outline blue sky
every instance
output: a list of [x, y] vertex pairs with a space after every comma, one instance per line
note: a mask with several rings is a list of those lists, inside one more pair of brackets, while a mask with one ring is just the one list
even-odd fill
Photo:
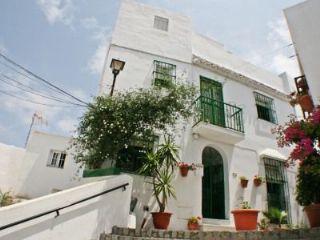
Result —
[[[0, 51], [19, 63], [41, 76], [86, 101], [90, 101], [97, 92], [103, 61], [106, 52], [107, 46], [120, 4], [120, 0], [1, 0], [0, 5]], [[247, 60], [278, 74], [285, 71], [294, 76], [298, 74], [295, 59], [287, 58], [294, 54], [292, 47], [284, 47], [291, 42], [282, 10], [303, 0], [166, 0], [137, 0], [140, 2], [179, 12], [189, 16], [193, 19], [194, 29], [198, 32], [213, 38], [224, 44], [226, 49], [241, 56]], [[49, 132], [67, 135], [72, 133], [83, 111], [77, 107], [49, 107], [26, 102], [0, 94], [1, 107], [0, 112], [0, 142], [19, 146], [23, 146], [31, 119], [33, 113], [37, 111], [47, 120], [47, 124], [36, 123], [35, 128]], [[54, 94], [39, 83], [13, 73], [4, 66], [0, 64], [0, 71], [25, 84], [46, 94]], [[31, 100], [52, 105], [52, 101], [20, 90], [0, 82], [0, 89]]]

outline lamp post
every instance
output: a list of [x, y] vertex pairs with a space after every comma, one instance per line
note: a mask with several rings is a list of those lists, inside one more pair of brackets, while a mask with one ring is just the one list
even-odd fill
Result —
[[111, 62], [110, 67], [112, 70], [112, 72], [114, 76], [112, 85], [110, 93], [110, 96], [114, 95], [113, 94], [116, 78], [120, 71], [122, 71], [124, 67], [125, 63], [124, 61], [118, 60], [113, 58]]

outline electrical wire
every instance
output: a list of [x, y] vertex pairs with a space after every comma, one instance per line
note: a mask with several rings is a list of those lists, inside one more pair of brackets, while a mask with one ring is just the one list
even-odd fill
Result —
[[[3, 59], [27, 73], [33, 77], [49, 86], [54, 89], [62, 93], [67, 96], [72, 98], [77, 101], [88, 106], [89, 104], [86, 102], [62, 89], [59, 87], [53, 84], [47, 80], [41, 77], [24, 67], [12, 60], [0, 52], [0, 55]], [[21, 72], [20, 72], [15, 69], [15, 71], [20, 73], [21, 75]], [[28, 78], [33, 80], [32, 78], [28, 77]], [[6, 65], [2, 63], [4, 62], [0, 62], [4, 65]], [[25, 74], [24, 76], [26, 76]]]

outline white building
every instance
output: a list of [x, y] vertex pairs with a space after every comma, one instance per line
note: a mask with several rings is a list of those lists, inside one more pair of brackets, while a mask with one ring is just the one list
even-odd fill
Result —
[[[295, 224], [300, 223], [303, 217], [301, 210], [295, 200], [294, 194], [296, 169], [285, 169], [284, 164], [289, 152], [278, 149], [275, 138], [270, 131], [277, 123], [282, 124], [288, 120], [287, 115], [294, 113], [287, 96], [290, 92], [289, 84], [287, 80], [246, 62], [224, 49], [223, 45], [209, 38], [193, 32], [190, 18], [182, 15], [129, 1], [123, 1], [113, 33], [106, 59], [100, 86], [100, 94], [109, 93], [113, 76], [109, 67], [110, 63], [113, 58], [125, 61], [125, 68], [116, 79], [115, 92], [136, 87], [149, 87], [153, 84], [161, 84], [165, 85], [166, 81], [192, 83], [199, 87], [201, 94], [198, 103], [204, 113], [200, 121], [186, 124], [181, 138], [176, 138], [181, 148], [181, 161], [203, 166], [184, 178], [177, 174], [175, 181], [177, 200], [171, 200], [167, 210], [173, 213], [170, 228], [177, 229], [185, 229], [187, 220], [191, 216], [203, 216], [205, 225], [216, 225], [233, 226], [232, 209], [237, 207], [242, 200], [248, 201], [253, 208], [265, 210], [269, 207], [277, 207], [289, 212], [289, 221]], [[151, 196], [151, 187], [142, 177], [134, 176], [133, 196], [139, 198], [136, 211], [138, 227], [144, 217], [148, 216], [145, 209], [158, 210]], [[253, 185], [254, 174], [266, 177], [266, 183], [259, 187]], [[248, 188], [243, 189], [239, 182], [240, 175], [249, 178]], [[210, 123], [204, 123], [204, 119]]]
[[79, 165], [75, 162], [71, 153], [68, 149], [70, 145], [71, 138], [37, 131], [33, 131], [28, 141], [26, 148], [19, 148], [3, 144], [0, 144], [0, 188], [3, 192], [10, 191], [11, 194], [26, 198], [35, 198], [78, 185], [79, 176], [81, 176], [82, 172]]
[[297, 53], [297, 57], [300, 64], [300, 69], [303, 75], [305, 75], [315, 105], [320, 105], [320, 73], [319, 62], [315, 60], [318, 59], [320, 52], [320, 48], [319, 44], [320, 40], [320, 1], [316, 0], [309, 0], [283, 10], [284, 11], [287, 21], [293, 42]]

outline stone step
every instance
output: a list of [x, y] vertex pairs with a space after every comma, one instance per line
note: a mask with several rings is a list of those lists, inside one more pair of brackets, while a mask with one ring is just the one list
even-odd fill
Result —
[[108, 235], [102, 233], [99, 240], [141, 240], [145, 239], [146, 240], [151, 239], [155, 240], [172, 239], [182, 239], [219, 240], [244, 240], [248, 239], [263, 240], [299, 240], [297, 239], [306, 240], [320, 240], [320, 228], [307, 229], [281, 230], [263, 232], [261, 231], [244, 231], [240, 232], [228, 231], [183, 231], [161, 230], [157, 230], [153, 229], [145, 230], [123, 228], [117, 227], [113, 227], [112, 233]]
[[236, 230], [234, 226], [230, 225], [218, 225], [206, 224], [202, 224], [201, 226], [201, 230], [205, 232], [216, 231], [223, 231], [236, 232]]

